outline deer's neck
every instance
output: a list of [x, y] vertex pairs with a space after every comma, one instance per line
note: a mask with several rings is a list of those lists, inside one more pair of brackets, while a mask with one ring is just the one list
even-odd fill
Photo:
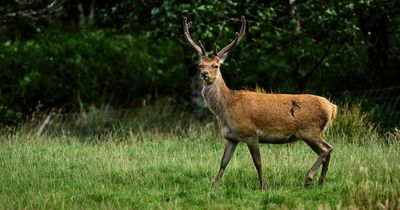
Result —
[[206, 82], [203, 83], [203, 87], [202, 94], [211, 112], [212, 112], [216, 115], [221, 118], [225, 117], [226, 104], [227, 105], [231, 92], [231, 91], [226, 85], [222, 77], [220, 76], [221, 77], [217, 77], [215, 81], [211, 84], [207, 84]]

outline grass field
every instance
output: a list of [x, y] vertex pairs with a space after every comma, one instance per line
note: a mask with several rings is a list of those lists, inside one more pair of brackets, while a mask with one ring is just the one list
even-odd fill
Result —
[[[315, 176], [311, 188], [303, 189], [303, 183], [306, 173], [317, 157], [305, 143], [301, 142], [284, 145], [261, 145], [264, 174], [269, 188], [263, 192], [258, 189], [258, 178], [249, 153], [244, 144], [239, 146], [227, 169], [220, 188], [212, 188], [212, 181], [218, 170], [221, 156], [223, 152], [224, 142], [216, 129], [201, 122], [189, 123], [181, 117], [151, 128], [150, 124], [132, 124], [124, 128], [118, 127], [101, 134], [79, 135], [71, 131], [64, 130], [37, 137], [25, 131], [2, 131], [0, 153], [0, 209], [169, 209], [294, 209], [400, 209], [400, 139], [397, 133], [378, 135], [361, 119], [350, 126], [344, 117], [338, 119], [338, 124], [327, 136], [328, 141], [335, 146], [325, 186], [317, 187], [319, 173]], [[359, 123], [361, 127], [349, 134], [345, 126], [358, 127], [355, 123]], [[151, 123], [151, 119], [145, 117], [147, 123]], [[163, 115], [159, 115], [159, 120], [164, 120]]]

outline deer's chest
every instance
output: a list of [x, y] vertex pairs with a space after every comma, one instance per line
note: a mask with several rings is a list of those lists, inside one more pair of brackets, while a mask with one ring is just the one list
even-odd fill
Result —
[[224, 138], [233, 140], [237, 140], [239, 136], [238, 137], [234, 129], [226, 120], [222, 119], [221, 118], [217, 116], [218, 124], [220, 128], [221, 132], [221, 133], [224, 137]]
[[236, 122], [232, 122], [226, 119], [220, 118], [217, 115], [217, 118], [221, 133], [223, 136], [225, 138], [230, 140], [241, 141], [247, 137], [251, 137], [255, 135], [251, 132], [251, 130], [245, 129], [238, 129], [242, 127], [238, 127], [235, 123]]

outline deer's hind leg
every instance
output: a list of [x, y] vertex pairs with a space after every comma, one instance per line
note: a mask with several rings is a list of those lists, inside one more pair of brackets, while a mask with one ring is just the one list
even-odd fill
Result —
[[323, 137], [319, 135], [314, 137], [309, 138], [305, 138], [304, 140], [319, 156], [317, 160], [308, 172], [306, 177], [305, 180], [304, 186], [307, 187], [310, 185], [311, 181], [312, 180], [315, 173], [321, 165], [322, 163], [322, 168], [321, 175], [319, 181], [319, 185], [321, 185], [324, 183], [328, 168], [332, 150], [333, 150], [333, 147], [322, 138]]
[[322, 186], [324, 184], [326, 175], [328, 170], [330, 160], [331, 156], [331, 154], [330, 154], [325, 158], [327, 159], [323, 162], [322, 169], [318, 184]]

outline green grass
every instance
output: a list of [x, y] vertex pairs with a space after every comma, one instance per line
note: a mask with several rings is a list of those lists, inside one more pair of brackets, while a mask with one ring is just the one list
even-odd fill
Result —
[[240, 145], [225, 173], [222, 184], [219, 188], [211, 188], [212, 181], [217, 172], [224, 144], [215, 132], [199, 128], [190, 130], [188, 135], [182, 137], [171, 135], [162, 136], [158, 135], [152, 140], [141, 142], [116, 142], [110, 137], [105, 137], [101, 143], [69, 136], [51, 137], [13, 136], [20, 141], [13, 141], [11, 136], [0, 148], [0, 209], [26, 208], [31, 209], [55, 209], [88, 208], [95, 209], [104, 208], [108, 209], [139, 208], [198, 208], [202, 209], [251, 208], [304, 208], [308, 209], [346, 207], [376, 208], [382, 205], [388, 205], [393, 208], [399, 208], [400, 188], [399, 146], [398, 142], [388, 145], [377, 142], [362, 145], [346, 143], [346, 139], [335, 139], [335, 147], [325, 186], [319, 188], [316, 184], [318, 176], [314, 178], [313, 186], [307, 189], [303, 189], [303, 182], [306, 172], [317, 158], [305, 144], [301, 142], [288, 145], [262, 145], [263, 166], [269, 190], [263, 191], [258, 190], [257, 175], [246, 146]]
[[[12, 131], [4, 129], [0, 132], [0, 209], [176, 209], [318, 209], [400, 209], [400, 135], [396, 133], [378, 135], [365, 118], [355, 109], [349, 109], [354, 116], [342, 114], [338, 117], [336, 125], [328, 133], [327, 139], [334, 147], [333, 154], [325, 185], [321, 187], [317, 186], [319, 174], [315, 176], [311, 187], [306, 189], [303, 186], [305, 175], [317, 157], [304, 142], [282, 145], [261, 145], [263, 167], [268, 189], [264, 191], [259, 191], [257, 174], [246, 146], [241, 144], [229, 164], [219, 188], [212, 188], [212, 181], [218, 171], [220, 159], [223, 152], [224, 142], [214, 126], [208, 126], [185, 115], [175, 113], [173, 118], [167, 114], [144, 115], [106, 128], [97, 127], [98, 120], [90, 120], [100, 133], [83, 133], [75, 131], [77, 127], [85, 127], [81, 124], [75, 127], [62, 122], [46, 135], [39, 137], [32, 135], [28, 129], [22, 128]], [[353, 116], [364, 120], [350, 120]], [[150, 116], [159, 116], [156, 120]], [[352, 133], [351, 127], [357, 128]]]

